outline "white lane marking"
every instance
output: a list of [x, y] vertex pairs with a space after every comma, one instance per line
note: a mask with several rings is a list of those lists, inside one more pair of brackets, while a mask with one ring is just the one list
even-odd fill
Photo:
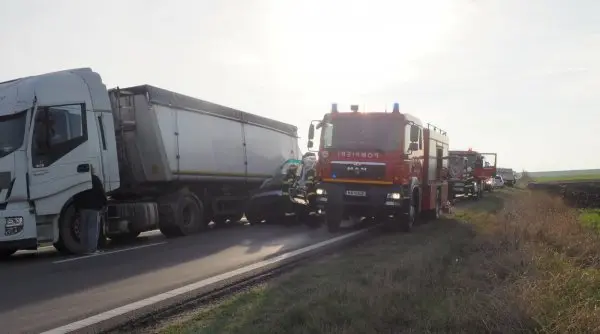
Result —
[[308, 252], [366, 232], [373, 228], [356, 231], [311, 245], [297, 250], [282, 254], [271, 259], [266, 260], [253, 264], [225, 273], [218, 275], [163, 293], [135, 302], [120, 307], [56, 328], [46, 331], [40, 334], [61, 334], [68, 333], [88, 327], [135, 310], [184, 294], [236, 276], [256, 270]]
[[58, 264], [62, 263], [75, 261], [95, 257], [113, 254], [123, 252], [140, 249], [159, 245], [166, 244], [167, 242], [165, 242], [167, 241], [149, 244], [133, 247], [126, 248], [114, 250], [112, 251], [103, 251], [99, 253], [95, 254], [93, 254], [77, 257], [60, 260], [54, 261], [53, 264]]

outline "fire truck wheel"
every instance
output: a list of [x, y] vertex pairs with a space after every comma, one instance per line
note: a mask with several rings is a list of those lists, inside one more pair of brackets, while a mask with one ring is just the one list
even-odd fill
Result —
[[426, 212], [426, 219], [422, 222], [426, 223], [429, 220], [436, 220], [440, 218], [442, 210], [441, 197], [441, 195], [439, 189], [436, 193], [436, 201], [435, 208]]
[[411, 204], [408, 208], [407, 212], [396, 217], [397, 220], [399, 220], [398, 222], [402, 231], [407, 233], [412, 231], [414, 225], [416, 221], [416, 216], [417, 214], [414, 196], [412, 200], [411, 199]]
[[326, 215], [327, 227], [329, 232], [332, 233], [338, 232], [340, 229], [341, 224], [342, 220], [342, 215], [343, 217], [341, 210], [337, 209], [332, 209], [328, 208], [326, 211]]

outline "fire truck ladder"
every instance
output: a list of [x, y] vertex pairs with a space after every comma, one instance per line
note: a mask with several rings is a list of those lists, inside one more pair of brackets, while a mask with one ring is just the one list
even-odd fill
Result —
[[432, 131], [438, 132], [443, 135], [446, 136], [447, 134], [447, 132], [436, 126], [430, 123], [427, 123], [427, 128], [430, 130], [434, 130]]

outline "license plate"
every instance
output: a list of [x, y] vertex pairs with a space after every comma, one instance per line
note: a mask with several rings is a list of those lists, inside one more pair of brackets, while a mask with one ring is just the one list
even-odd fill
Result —
[[347, 190], [346, 190], [345, 194], [349, 196], [366, 197], [366, 193], [365, 191]]

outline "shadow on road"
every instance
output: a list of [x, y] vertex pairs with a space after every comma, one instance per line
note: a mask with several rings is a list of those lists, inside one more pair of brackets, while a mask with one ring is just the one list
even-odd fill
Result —
[[[36, 308], [46, 302], [60, 298], [71, 296], [79, 298], [89, 293], [90, 299], [85, 303], [87, 307], [96, 303], [94, 299], [104, 296], [119, 294], [122, 300], [119, 305], [172, 289], [273, 256], [273, 255], [298, 249], [333, 237], [324, 228], [310, 229], [302, 223], [291, 226], [273, 225], [262, 225], [252, 226], [238, 223], [214, 229], [208, 232], [197, 235], [174, 239], [167, 239], [158, 233], [142, 237], [126, 246], [114, 245], [107, 247], [105, 253], [126, 248], [132, 248], [162, 242], [167, 243], [149, 247], [79, 259], [75, 257], [60, 257], [52, 250], [18, 254], [15, 258], [0, 264], [0, 284], [12, 287], [3, 291], [0, 301], [0, 323], [4, 322], [2, 318], [21, 308], [26, 313], [29, 307]], [[115, 284], [121, 284], [127, 288], [119, 287], [110, 288]], [[66, 259], [75, 259], [71, 261], [56, 263]], [[62, 304], [58, 303], [54, 306], [59, 310]]]

